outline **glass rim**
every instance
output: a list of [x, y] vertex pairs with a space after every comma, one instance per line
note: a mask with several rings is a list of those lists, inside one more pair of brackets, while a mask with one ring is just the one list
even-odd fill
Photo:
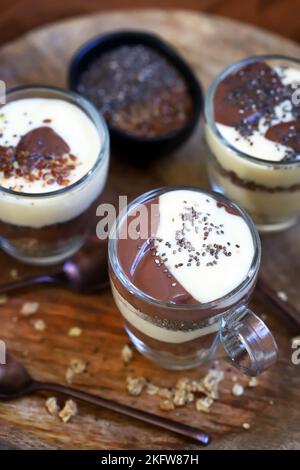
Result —
[[[258, 232], [253, 222], [246, 212], [236, 204], [221, 194], [197, 187], [180, 185], [181, 186], [163, 187], [151, 190], [137, 197], [124, 208], [117, 217], [110, 232], [108, 247], [108, 259], [114, 273], [125, 288], [140, 299], [158, 307], [162, 307], [171, 310], [185, 310], [189, 311], [213, 309], [235, 297], [242, 290], [250, 286], [258, 271], [260, 265], [261, 255], [261, 244]], [[134, 285], [125, 273], [119, 262], [117, 254], [117, 243], [118, 239], [116, 235], [124, 220], [131, 211], [149, 200], [162, 194], [178, 190], [189, 190], [199, 192], [206, 195], [211, 196], [228, 206], [236, 210], [246, 223], [250, 230], [254, 248], [254, 253], [250, 268], [246, 277], [237, 287], [222, 297], [209, 302], [182, 305], [169, 302], [162, 301], [145, 293]]]
[[[48, 91], [62, 96], [61, 100], [68, 97], [72, 99], [72, 103], [82, 109], [94, 124], [97, 131], [101, 131], [104, 136], [103, 142], [100, 142], [100, 150], [94, 164], [86, 173], [73, 183], [63, 188], [41, 193], [36, 193], [17, 191], [5, 187], [0, 184], [0, 192], [3, 192], [12, 196], [37, 199], [48, 198], [58, 196], [78, 187], [90, 179], [96, 170], [104, 163], [106, 154], [109, 148], [109, 132], [105, 121], [93, 104], [79, 94], [60, 87], [36, 84], [38, 85], [23, 85], [10, 88], [6, 92], [6, 96], [7, 96], [24, 91], [31, 91], [38, 93]], [[2, 108], [5, 104], [0, 107], [0, 113]]]
[[300, 59], [288, 56], [277, 54], [262, 54], [260, 55], [255, 55], [251, 56], [229, 65], [224, 69], [214, 78], [209, 87], [206, 94], [204, 110], [204, 115], [206, 123], [212, 131], [215, 136], [228, 148], [240, 157], [258, 165], [264, 166], [270, 166], [279, 168], [294, 167], [300, 166], [300, 160], [290, 162], [267, 160], [255, 157], [238, 149], [228, 141], [218, 129], [214, 118], [213, 107], [213, 101], [216, 90], [220, 82], [231, 73], [239, 69], [243, 66], [258, 61], [284, 61], [294, 63], [300, 68]]

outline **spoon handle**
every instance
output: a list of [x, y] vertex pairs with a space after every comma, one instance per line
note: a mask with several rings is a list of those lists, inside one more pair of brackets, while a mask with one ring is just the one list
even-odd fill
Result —
[[44, 390], [51, 391], [63, 394], [99, 407], [105, 408], [150, 424], [158, 427], [163, 428], [191, 439], [202, 445], [208, 445], [210, 441], [210, 436], [205, 431], [162, 417], [155, 415], [143, 410], [136, 409], [126, 405], [85, 392], [75, 389], [57, 384], [39, 382], [35, 382], [35, 390], [38, 391]]
[[45, 274], [46, 275], [41, 275], [28, 277], [21, 279], [12, 281], [5, 283], [0, 284], [0, 293], [4, 293], [22, 288], [29, 286], [30, 286], [43, 283], [52, 283], [56, 282], [54, 276], [49, 275]]

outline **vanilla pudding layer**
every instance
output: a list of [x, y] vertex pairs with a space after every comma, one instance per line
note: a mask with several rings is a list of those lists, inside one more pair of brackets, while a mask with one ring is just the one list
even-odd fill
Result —
[[[73, 188], [68, 188], [88, 174], [98, 160], [104, 141], [105, 135], [99, 135], [99, 130], [85, 112], [75, 105], [64, 100], [45, 98], [27, 98], [10, 102], [2, 107], [0, 125], [1, 130], [0, 147], [9, 148], [17, 148], [27, 135], [28, 145], [37, 147], [39, 142], [32, 142], [33, 137], [41, 128], [47, 137], [54, 135], [63, 142], [68, 154], [75, 157], [75, 163], [70, 160], [74, 167], [68, 174], [67, 184], [62, 185], [55, 180], [48, 184], [49, 179], [43, 172], [40, 178], [32, 178], [33, 182], [13, 172], [9, 177], [0, 171], [0, 187], [11, 189], [20, 194], [12, 194], [1, 191], [0, 200], [0, 217], [2, 222], [13, 225], [35, 228], [66, 222], [77, 217], [91, 206], [103, 189], [106, 180], [108, 167], [108, 153], [102, 156], [103, 161], [99, 163], [97, 169], [83, 181]], [[59, 190], [63, 191], [59, 194], [50, 194]], [[36, 176], [36, 169], [31, 173]], [[50, 142], [53, 148], [56, 144]], [[14, 167], [18, 169], [18, 162]]]

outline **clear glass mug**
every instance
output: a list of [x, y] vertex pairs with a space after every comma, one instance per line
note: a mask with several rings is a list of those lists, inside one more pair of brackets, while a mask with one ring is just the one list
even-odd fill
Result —
[[[118, 257], [117, 245], [119, 234], [125, 220], [139, 206], [167, 191], [179, 189], [175, 187], [150, 191], [142, 195], [129, 204], [119, 215], [110, 234], [109, 245], [109, 266], [111, 287], [115, 302], [124, 319], [126, 331], [132, 343], [140, 353], [164, 368], [178, 370], [193, 368], [212, 360], [217, 348], [221, 344], [231, 362], [246, 374], [252, 376], [258, 375], [271, 366], [277, 359], [277, 345], [270, 331], [260, 318], [247, 307], [248, 302], [255, 285], [260, 264], [261, 248], [259, 236], [255, 226], [245, 212], [220, 194], [213, 194], [216, 199], [237, 211], [250, 228], [255, 249], [253, 261], [246, 278], [237, 288], [223, 297], [211, 302], [194, 304], [178, 304], [162, 302], [149, 296], [139, 289], [131, 282], [121, 266]], [[212, 194], [197, 188], [189, 188], [207, 194]]]
[[272, 162], [264, 159], [262, 154], [259, 159], [240, 151], [224, 138], [218, 129], [214, 117], [213, 103], [216, 90], [222, 80], [230, 74], [236, 72], [239, 68], [257, 61], [263, 61], [275, 66], [282, 66], [289, 65], [300, 70], [300, 61], [283, 56], [273, 55], [262, 55], [248, 58], [230, 66], [220, 73], [212, 82], [207, 93], [205, 103], [205, 139], [208, 148], [206, 154], [208, 168], [212, 189], [226, 195], [242, 207], [250, 214], [258, 229], [262, 232], [282, 230], [295, 224], [300, 217], [300, 161], [286, 162]]
[[23, 86], [9, 90], [6, 95], [6, 102], [29, 98], [51, 98], [63, 100], [73, 104], [81, 109], [90, 119], [98, 131], [102, 145], [94, 166], [83, 176], [77, 181], [64, 188], [45, 193], [29, 193], [16, 191], [0, 186], [0, 238], [1, 248], [12, 256], [26, 263], [45, 265], [60, 262], [74, 254], [83, 244], [91, 228], [91, 222], [106, 182], [109, 162], [109, 136], [106, 124], [93, 105], [79, 95], [58, 88], [39, 86]]

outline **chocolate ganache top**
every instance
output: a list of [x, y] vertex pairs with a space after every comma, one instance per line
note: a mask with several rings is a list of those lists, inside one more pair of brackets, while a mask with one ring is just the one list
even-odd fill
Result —
[[295, 92], [295, 84], [286, 78], [289, 68], [284, 66], [272, 66], [265, 62], [257, 61], [243, 66], [235, 72], [229, 74], [218, 84], [214, 97], [214, 117], [216, 122], [227, 126], [234, 127], [240, 136], [234, 140], [247, 139], [251, 146], [255, 145], [254, 136], [257, 132], [268, 140], [285, 146], [286, 150], [283, 159], [285, 161], [291, 161], [300, 159], [300, 106], [292, 99]]

